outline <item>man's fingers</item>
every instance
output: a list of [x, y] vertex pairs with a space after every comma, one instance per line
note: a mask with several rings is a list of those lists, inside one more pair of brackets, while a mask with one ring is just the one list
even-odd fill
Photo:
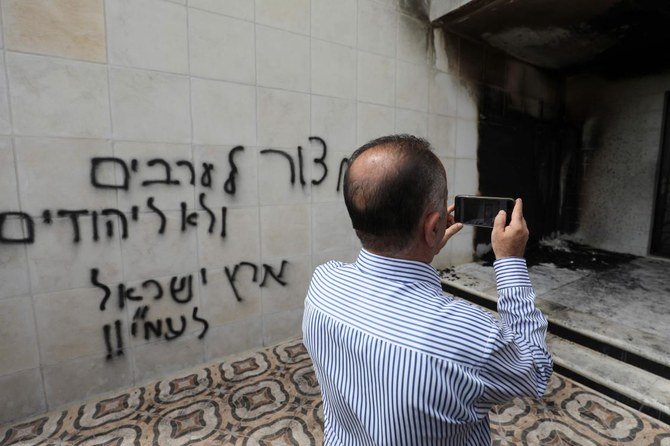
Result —
[[523, 204], [521, 198], [517, 198], [515, 202], [515, 205], [512, 214], [512, 220], [515, 221], [521, 222], [523, 219]]
[[463, 225], [460, 223], [456, 223], [452, 225], [445, 229], [445, 232], [442, 239], [437, 251], [438, 252], [443, 249], [446, 244], [450, 238], [462, 229]]
[[504, 232], [506, 220], [506, 213], [504, 210], [500, 210], [498, 214], [496, 216], [494, 220], [493, 231], [495, 232], [497, 231]]
[[447, 207], [447, 214], [451, 214], [455, 209], [455, 204], [453, 204]]
[[454, 223], [445, 230], [445, 238], [449, 239], [451, 237], [454, 235], [463, 228], [463, 224], [461, 223]]

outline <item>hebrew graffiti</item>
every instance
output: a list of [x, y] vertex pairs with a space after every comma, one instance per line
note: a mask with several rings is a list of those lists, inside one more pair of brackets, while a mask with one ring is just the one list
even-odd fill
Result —
[[[170, 159], [158, 156], [149, 158], [108, 156], [90, 158], [87, 168], [89, 186], [103, 194], [116, 194], [132, 198], [131, 192], [144, 191], [136, 201], [127, 198], [124, 205], [94, 207], [75, 203], [71, 206], [53, 207], [29, 213], [19, 209], [0, 209], [0, 244], [39, 244], [41, 232], [52, 230], [57, 223], [68, 231], [62, 242], [77, 245], [87, 243], [100, 244], [116, 239], [120, 244], [131, 243], [133, 233], [139, 231], [140, 225], [152, 227], [157, 243], [161, 243], [161, 236], [169, 232], [188, 233], [199, 228], [198, 237], [228, 238], [236, 235], [228, 233], [228, 210], [216, 196], [234, 197], [239, 192], [241, 181], [249, 174], [243, 161], [248, 148], [238, 145], [227, 150], [226, 162], [218, 164], [206, 160], [198, 161], [182, 158]], [[104, 271], [92, 265], [89, 272], [90, 283], [99, 293], [99, 298], [95, 303], [100, 311], [112, 319], [100, 328], [106, 356], [109, 360], [123, 355], [132, 339], [173, 341], [189, 333], [196, 333], [199, 340], [205, 336], [210, 326], [205, 313], [196, 297], [198, 288], [208, 285], [208, 272], [206, 268], [165, 278], [151, 278], [131, 283], [106, 283]], [[310, 136], [303, 143], [291, 149], [266, 147], [259, 150], [259, 154], [276, 164], [276, 169], [287, 169], [290, 185], [295, 188], [322, 187], [331, 170], [338, 174], [336, 192], [340, 191], [342, 178], [348, 166], [348, 158], [336, 160], [329, 170], [327, 142], [319, 136]], [[220, 269], [229, 287], [220, 293], [220, 299], [229, 299], [236, 305], [245, 301], [244, 291], [250, 283], [264, 288], [273, 283], [284, 286], [289, 283], [291, 267], [287, 259], [275, 264], [245, 261], [227, 265]], [[198, 187], [190, 203], [182, 199], [171, 201], [165, 190], [178, 190], [187, 187]], [[159, 302], [175, 307], [170, 316], [158, 317], [155, 307]], [[127, 319], [119, 318], [117, 309], [127, 312]], [[142, 230], [141, 237], [147, 237], [147, 230]]]

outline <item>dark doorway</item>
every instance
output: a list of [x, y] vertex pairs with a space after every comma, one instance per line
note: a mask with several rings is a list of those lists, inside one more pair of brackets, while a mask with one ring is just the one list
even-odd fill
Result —
[[[544, 237], [557, 233], [570, 233], [576, 228], [581, 161], [576, 130], [559, 119], [545, 120], [505, 107], [506, 97], [490, 100], [492, 91], [485, 91], [480, 104], [478, 163], [480, 194], [486, 196], [521, 197], [524, 201], [524, 214], [530, 230], [530, 246]], [[490, 231], [477, 231], [476, 243], [489, 243]]]
[[663, 121], [662, 140], [658, 178], [655, 211], [653, 227], [652, 233], [651, 254], [666, 257], [670, 257], [670, 92], [666, 92], [664, 114]]

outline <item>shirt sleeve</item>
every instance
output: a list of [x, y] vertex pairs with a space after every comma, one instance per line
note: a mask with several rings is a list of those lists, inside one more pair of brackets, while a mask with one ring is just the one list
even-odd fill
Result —
[[524, 395], [538, 397], [543, 395], [552, 372], [553, 362], [546, 345], [547, 319], [535, 305], [535, 293], [530, 282], [526, 262], [523, 258], [511, 257], [495, 260], [494, 267], [499, 298], [497, 307], [500, 319], [492, 330], [489, 341], [490, 354], [482, 367], [480, 377], [485, 382], [485, 390], [482, 396], [483, 402], [493, 404], [508, 401], [513, 397]]

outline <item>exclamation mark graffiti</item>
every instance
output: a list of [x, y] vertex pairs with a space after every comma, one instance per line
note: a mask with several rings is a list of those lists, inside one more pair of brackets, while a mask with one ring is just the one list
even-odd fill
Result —
[[123, 355], [123, 342], [121, 330], [121, 321], [116, 319], [115, 324], [116, 333], [117, 347], [117, 356], [119, 356]]
[[106, 323], [103, 327], [103, 331], [106, 348], [106, 349], [108, 353], [106, 357], [107, 361], [112, 359], [112, 354], [111, 337], [110, 339], [111, 331], [111, 325]]
[[[103, 333], [107, 354], [106, 359], [111, 360], [113, 356], [112, 335], [112, 324], [105, 324], [103, 327]], [[114, 323], [115, 334], [117, 347], [116, 350], [116, 355], [118, 356], [123, 355], [123, 340], [121, 330], [121, 321], [117, 319]]]

